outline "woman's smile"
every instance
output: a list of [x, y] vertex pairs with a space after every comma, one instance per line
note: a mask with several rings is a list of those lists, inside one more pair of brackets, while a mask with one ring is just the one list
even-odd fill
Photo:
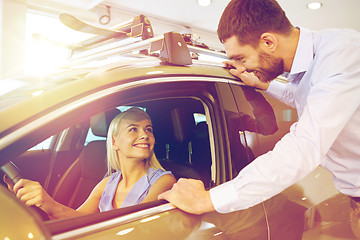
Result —
[[142, 148], [146, 149], [150, 148], [150, 144], [148, 143], [139, 143], [132, 145], [138, 148]]

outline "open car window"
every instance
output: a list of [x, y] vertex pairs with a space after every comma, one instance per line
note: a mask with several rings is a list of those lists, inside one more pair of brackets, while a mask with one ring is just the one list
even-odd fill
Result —
[[[104, 125], [109, 124], [114, 114], [110, 116], [110, 119], [106, 119], [106, 115], [116, 110], [116, 115], [130, 107], [138, 107], [146, 111], [151, 117], [156, 141], [155, 146], [155, 153], [161, 165], [167, 170], [171, 171], [177, 179], [181, 177], [199, 179], [203, 181], [205, 186], [209, 187], [213, 185], [216, 168], [212, 167], [214, 159], [211, 152], [209, 127], [211, 120], [208, 107], [209, 103], [196, 96], [181, 96], [174, 97], [152, 98], [140, 101], [133, 101], [128, 104], [116, 105], [115, 101], [107, 106], [102, 105], [103, 111], [92, 108], [92, 112], [86, 112], [88, 116], [84, 118], [84, 113], [73, 115], [69, 112], [68, 122], [62, 121], [61, 124], [66, 127], [63, 131], [58, 125], [54, 126], [60, 130], [53, 135], [56, 136], [54, 150], [44, 155], [42, 151], [34, 153], [31, 157], [23, 155], [13, 160], [23, 171], [26, 178], [38, 181], [56, 201], [75, 209], [83, 203], [93, 188], [106, 174], [106, 138], [107, 130]], [[118, 103], [125, 103], [120, 93]], [[101, 122], [102, 117], [107, 123]], [[73, 125], [66, 124], [74, 121]], [[33, 164], [32, 168], [26, 167]], [[34, 166], [40, 166], [37, 170]], [[90, 105], [85, 108], [90, 109]]]
[[[106, 159], [106, 139], [108, 127], [111, 121], [116, 115], [130, 107], [139, 107], [148, 113], [151, 119], [154, 131], [155, 141], [154, 151], [157, 158], [164, 169], [172, 172], [176, 179], [183, 178], [190, 178], [202, 180], [207, 188], [212, 185], [211, 172], [212, 159], [210, 147], [209, 132], [208, 125], [206, 119], [204, 105], [200, 100], [192, 98], [171, 98], [167, 99], [155, 100], [141, 102], [136, 104], [124, 105], [94, 115], [89, 118], [89, 129], [86, 130], [87, 134], [83, 149], [79, 152], [77, 157], [73, 158], [73, 163], [62, 173], [57, 172], [55, 176], [61, 176], [60, 179], [53, 178], [54, 183], [49, 184], [54, 187], [52, 195], [59, 202], [77, 209], [85, 200], [94, 186], [106, 175], [107, 166]], [[56, 159], [54, 165], [60, 165], [63, 161], [60, 155]], [[81, 135], [72, 134], [73, 137], [81, 137]], [[72, 142], [79, 142], [75, 138]], [[66, 155], [73, 155], [69, 153]]]

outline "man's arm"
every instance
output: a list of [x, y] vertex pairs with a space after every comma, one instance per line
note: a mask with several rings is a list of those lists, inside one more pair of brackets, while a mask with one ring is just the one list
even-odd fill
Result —
[[358, 69], [360, 59], [354, 57], [352, 64], [337, 64], [340, 62], [345, 63], [349, 56], [353, 56], [355, 49], [350, 52], [341, 51], [336, 54], [330, 54], [323, 57], [322, 65], [328, 67], [316, 73], [316, 78], [306, 98], [307, 103], [298, 122], [293, 125], [288, 133], [278, 142], [273, 150], [259, 157], [243, 169], [235, 179], [220, 185], [207, 192], [193, 180], [183, 181], [164, 195], [159, 197], [169, 201], [179, 208], [192, 213], [203, 213], [215, 209], [219, 212], [226, 213], [251, 207], [279, 193], [299, 180], [303, 178], [318, 166], [325, 157], [334, 143], [359, 107], [360, 73]]

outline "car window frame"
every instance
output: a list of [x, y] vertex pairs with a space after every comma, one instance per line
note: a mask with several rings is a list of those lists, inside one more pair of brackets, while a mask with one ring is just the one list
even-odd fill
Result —
[[[168, 77], [148, 78], [133, 82], [130, 82], [113, 86], [108, 86], [108, 88], [103, 89], [98, 92], [91, 93], [88, 95], [82, 96], [75, 100], [75, 105], [73, 107], [74, 102], [70, 103], [66, 103], [58, 109], [54, 109], [50, 110], [42, 116], [25, 126], [20, 127], [12, 133], [17, 132], [23, 132], [14, 139], [13, 143], [11, 141], [13, 137], [9, 137], [8, 141], [10, 142], [5, 150], [13, 148], [10, 146], [18, 145], [18, 143], [24, 141], [22, 138], [25, 134], [27, 139], [26, 144], [21, 145], [24, 149], [32, 144], [28, 139], [33, 140], [33, 135], [38, 135], [37, 139], [45, 139], [56, 133], [60, 130], [78, 123], [86, 119], [81, 117], [82, 113], [75, 113], [80, 109], [88, 110], [90, 105], [102, 105], [102, 101], [108, 97], [111, 97], [130, 87], [136, 87], [148, 84], [180, 83], [183, 82], [217, 82], [221, 81], [226, 83], [228, 81], [217, 78], [187, 76], [177, 76], [173, 77]], [[95, 114], [101, 111], [107, 110], [110, 106], [98, 108], [96, 111], [91, 111], [87, 115]], [[76, 121], [73, 120], [68, 117], [73, 113], [77, 114]], [[12, 154], [8, 154], [8, 151], [5, 151], [5, 155], [7, 155], [11, 158]], [[63, 121], [67, 116], [70, 121]], [[217, 147], [212, 147], [213, 151]], [[57, 126], [55, 128], [51, 127], [55, 125]], [[38, 130], [41, 128], [45, 128], [42, 130]], [[4, 154], [4, 149], [1, 150]], [[111, 107], [114, 107], [114, 103]], [[210, 121], [214, 121], [211, 118]]]

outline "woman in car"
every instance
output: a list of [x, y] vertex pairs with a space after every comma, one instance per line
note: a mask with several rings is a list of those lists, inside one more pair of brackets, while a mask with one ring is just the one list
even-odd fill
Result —
[[8, 185], [9, 189], [16, 193], [16, 196], [29, 206], [34, 205], [39, 207], [47, 213], [51, 219], [58, 218], [72, 217], [80, 215], [93, 213], [130, 206], [145, 202], [156, 200], [158, 195], [163, 192], [170, 189], [176, 180], [170, 172], [163, 169], [157, 159], [153, 151], [155, 142], [151, 121], [147, 113], [138, 108], [130, 108], [130, 109], [117, 115], [112, 121], [109, 127], [107, 138], [107, 146], [108, 176], [98, 183], [93, 190], [86, 201], [76, 210], [61, 204], [52, 199], [39, 183], [26, 179], [22, 179], [13, 186], [9, 180], [4, 178]]

